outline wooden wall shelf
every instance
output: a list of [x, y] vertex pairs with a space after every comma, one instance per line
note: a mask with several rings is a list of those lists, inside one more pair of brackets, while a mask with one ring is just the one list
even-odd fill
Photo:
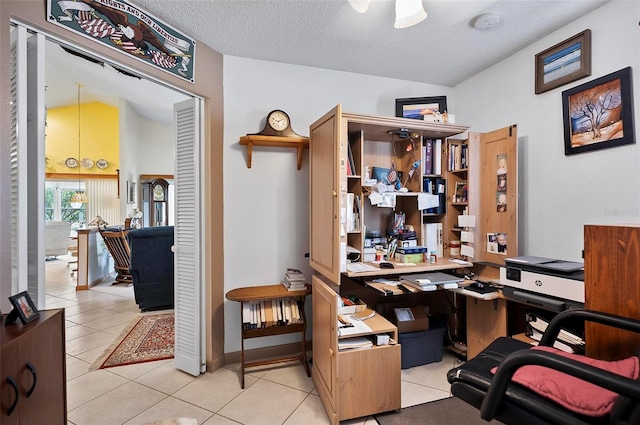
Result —
[[291, 137], [275, 136], [253, 135], [247, 135], [240, 138], [240, 145], [246, 145], [248, 154], [247, 161], [247, 167], [251, 169], [252, 163], [253, 146], [276, 147], [289, 147], [296, 148], [297, 152], [297, 169], [301, 170], [303, 149], [308, 148], [309, 144], [309, 137]]

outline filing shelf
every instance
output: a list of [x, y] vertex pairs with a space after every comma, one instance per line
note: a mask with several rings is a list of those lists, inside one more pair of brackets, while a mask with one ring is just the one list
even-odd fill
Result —
[[[271, 364], [295, 360], [299, 360], [303, 362], [307, 375], [311, 376], [306, 355], [306, 341], [305, 337], [306, 333], [307, 323], [304, 307], [305, 298], [311, 293], [311, 286], [307, 285], [305, 290], [295, 291], [289, 291], [281, 284], [274, 284], [265, 286], [247, 287], [237, 288], [230, 291], [226, 294], [226, 298], [232, 301], [236, 301], [241, 303], [240, 315], [242, 332], [241, 345], [241, 369], [242, 377], [241, 386], [244, 390], [244, 376], [246, 368]], [[242, 314], [245, 303], [261, 301], [270, 301], [276, 299], [284, 299], [287, 298], [295, 299], [301, 301], [302, 306], [300, 312], [303, 323], [297, 324], [268, 326], [263, 328], [247, 329], [243, 329], [242, 325], [243, 319]], [[280, 335], [301, 332], [301, 353], [298, 355], [284, 356], [267, 360], [245, 361], [244, 340], [253, 338]]]

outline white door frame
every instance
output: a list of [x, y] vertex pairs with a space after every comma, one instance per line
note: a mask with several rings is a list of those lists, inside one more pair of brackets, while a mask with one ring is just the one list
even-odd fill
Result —
[[[30, 31], [36, 34], [40, 37], [49, 39], [63, 46], [76, 50], [81, 51], [88, 56], [96, 58], [130, 72], [155, 83], [168, 87], [195, 99], [195, 103], [201, 106], [204, 103], [202, 98], [194, 94], [173, 86], [125, 65], [103, 57], [94, 51], [76, 46], [43, 31], [31, 27], [19, 21], [12, 20], [11, 23], [17, 26], [19, 31]], [[204, 288], [203, 277], [205, 276], [204, 269], [205, 261], [202, 261], [203, 249], [198, 250], [199, 256], [198, 261], [197, 279], [193, 279], [199, 282], [199, 290], [195, 292], [195, 299], [202, 306], [199, 316], [195, 318], [199, 320], [199, 341], [192, 341], [200, 345], [197, 352], [201, 354], [201, 358], [196, 360], [202, 365], [199, 372], [204, 372], [206, 367], [205, 363], [206, 357], [206, 338], [203, 332], [206, 328]], [[40, 171], [43, 177], [43, 183], [38, 188], [38, 198], [44, 200], [44, 114], [43, 116], [42, 124], [37, 127], [42, 130], [42, 154]], [[203, 132], [199, 131], [198, 136], [195, 142], [194, 150], [202, 152], [204, 148]], [[37, 286], [38, 293], [42, 293], [44, 299], [45, 289], [44, 273]], [[44, 239], [42, 236], [44, 232], [38, 234], [38, 249], [44, 253]], [[43, 76], [43, 83], [38, 86], [37, 95], [44, 99], [45, 84]], [[19, 287], [26, 286], [26, 278], [21, 271], [18, 278]], [[204, 107], [197, 108], [199, 116], [199, 122], [204, 124]], [[180, 345], [186, 343], [176, 338], [175, 345], [176, 352], [182, 349]], [[203, 168], [200, 168], [196, 177], [201, 184]], [[199, 243], [200, 247], [204, 247], [202, 232], [199, 232]], [[175, 315], [180, 314], [179, 307], [176, 303], [175, 308]], [[36, 213], [42, 216], [43, 206], [43, 201], [41, 207]], [[39, 70], [44, 75], [45, 66], [41, 66]], [[196, 374], [192, 369], [184, 370], [189, 373]], [[176, 209], [179, 209], [178, 202], [178, 197], [176, 197]], [[25, 225], [19, 224], [18, 229], [22, 229]], [[42, 228], [44, 228], [44, 219], [42, 219]], [[173, 236], [178, 240], [179, 235]], [[26, 126], [26, 122], [20, 125]], [[43, 255], [41, 262], [45, 260]], [[41, 269], [44, 271], [44, 264]], [[20, 271], [26, 268], [19, 268]], [[23, 84], [27, 84], [25, 79]], [[199, 158], [204, 157], [199, 154]], [[24, 232], [28, 231], [25, 227]], [[24, 168], [19, 165], [20, 169]], [[44, 56], [44, 48], [42, 51]]]

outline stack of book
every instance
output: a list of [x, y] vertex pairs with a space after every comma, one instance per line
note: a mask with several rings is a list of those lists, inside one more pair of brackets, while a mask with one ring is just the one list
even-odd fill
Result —
[[402, 263], [416, 263], [425, 262], [425, 253], [427, 253], [427, 247], [421, 246], [407, 246], [405, 247], [397, 247], [395, 251], [395, 260]]
[[[565, 329], [561, 329], [557, 339], [553, 346], [558, 349], [570, 353], [575, 353], [579, 354], [584, 353], [585, 344], [584, 339], [577, 334], [569, 331]], [[540, 316], [534, 313], [526, 313], [526, 335], [536, 341], [540, 341], [541, 337], [546, 330], [549, 322]]]
[[306, 287], [306, 279], [304, 275], [300, 270], [291, 268], [287, 268], [282, 283], [289, 291], [295, 291], [304, 290]]
[[276, 326], [298, 324], [305, 323], [300, 309], [304, 308], [298, 300], [290, 298], [284, 298], [278, 299], [262, 301], [248, 302], [243, 303], [243, 329], [246, 330]]

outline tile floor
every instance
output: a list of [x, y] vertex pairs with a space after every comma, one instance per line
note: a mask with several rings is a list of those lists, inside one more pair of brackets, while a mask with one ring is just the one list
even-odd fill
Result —
[[[175, 369], [172, 360], [168, 360], [90, 371], [90, 366], [114, 340], [131, 320], [141, 314], [134, 301], [132, 288], [107, 282], [97, 285], [86, 291], [75, 291], [75, 278], [71, 278], [66, 256], [47, 262], [46, 309], [65, 308], [66, 324], [68, 424], [125, 425], [143, 424], [166, 418], [185, 417], [196, 418], [200, 425], [239, 424], [271, 424], [302, 425], [329, 424], [328, 420], [311, 378], [306, 377], [303, 366], [298, 362], [255, 369], [246, 376], [245, 390], [240, 389], [239, 364], [230, 364], [212, 373], [205, 373], [197, 378]], [[402, 371], [402, 408], [450, 396], [446, 372], [458, 362], [452, 355], [445, 353], [442, 361]], [[342, 422], [349, 425], [375, 425], [376, 420], [371, 417]]]

